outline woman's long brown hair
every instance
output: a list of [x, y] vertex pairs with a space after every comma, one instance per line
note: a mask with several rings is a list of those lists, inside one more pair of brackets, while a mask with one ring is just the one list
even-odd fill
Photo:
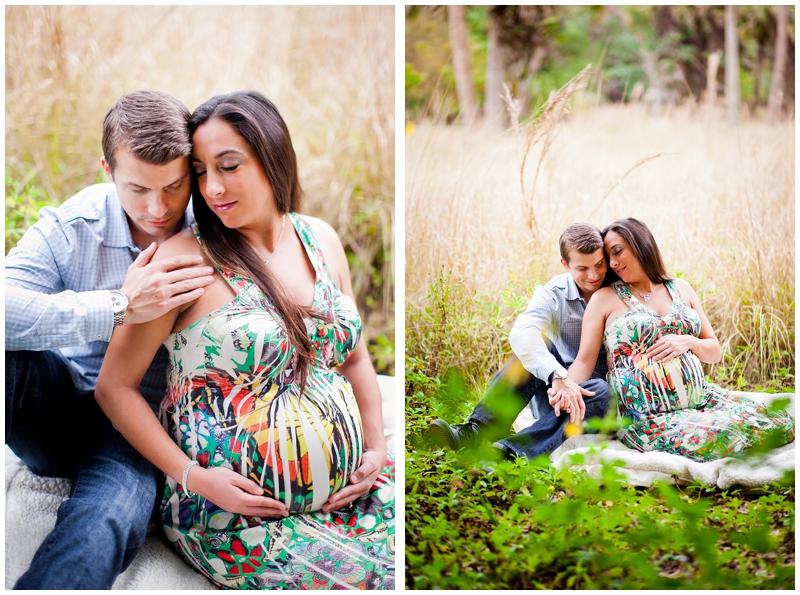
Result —
[[600, 232], [604, 240], [608, 232], [613, 231], [625, 239], [628, 243], [646, 275], [654, 284], [663, 283], [674, 278], [667, 274], [663, 259], [654, 237], [647, 226], [640, 220], [630, 217], [613, 222]]
[[[189, 122], [189, 130], [192, 138], [198, 127], [213, 119], [220, 119], [233, 126], [257, 154], [272, 189], [279, 213], [298, 211], [301, 205], [302, 193], [298, 178], [296, 157], [288, 130], [276, 107], [265, 97], [256, 91], [241, 91], [214, 97], [196, 109]], [[270, 271], [255, 251], [237, 230], [227, 228], [208, 206], [200, 193], [197, 176], [192, 174], [193, 209], [206, 252], [219, 268], [235, 272], [253, 280], [273, 304], [280, 314], [281, 323], [297, 355], [295, 377], [302, 392], [305, 388], [309, 367], [314, 358], [304, 319], [315, 314], [310, 309], [296, 303], [287, 292], [284, 286]]]

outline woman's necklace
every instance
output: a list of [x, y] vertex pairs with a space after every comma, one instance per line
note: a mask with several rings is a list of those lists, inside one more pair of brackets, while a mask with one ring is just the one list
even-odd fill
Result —
[[628, 283], [626, 283], [629, 287], [635, 291], [641, 297], [645, 303], [649, 302], [653, 293], [658, 286], [658, 284], [654, 286], [652, 290], [648, 293], [647, 294], [643, 294], [636, 289], [632, 284]]
[[268, 258], [264, 262], [265, 266], [269, 264], [269, 262], [274, 255], [277, 251], [279, 246], [282, 239], [283, 234], [285, 226], [285, 212], [282, 216], [282, 225], [278, 240], [276, 244], [275, 248]]

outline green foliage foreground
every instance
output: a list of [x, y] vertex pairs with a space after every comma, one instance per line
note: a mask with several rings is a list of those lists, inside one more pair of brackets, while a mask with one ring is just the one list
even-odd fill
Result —
[[[406, 585], [408, 589], [655, 589], [758, 589], [795, 588], [794, 473], [778, 484], [756, 489], [734, 488], [725, 491], [696, 484], [681, 486], [632, 487], [621, 482], [622, 474], [612, 464], [603, 467], [598, 480], [574, 469], [554, 470], [546, 457], [531, 463], [517, 461], [492, 464], [488, 473], [479, 452], [469, 461], [464, 454], [425, 447], [420, 440], [432, 419], [440, 417], [452, 423], [463, 423], [483, 393], [490, 372], [496, 371], [507, 352], [507, 327], [533, 289], [512, 284], [501, 295], [472, 293], [445, 273], [431, 284], [425, 300], [407, 302], [406, 351]], [[733, 365], [734, 356], [727, 352], [714, 380], [732, 389], [763, 390], [742, 380], [744, 374]], [[767, 388], [777, 391], [792, 391], [793, 365], [790, 373], [767, 378]], [[768, 369], [762, 360], [756, 368]]]
[[794, 589], [794, 473], [788, 474], [781, 483], [761, 488], [719, 490], [696, 483], [686, 486], [657, 485], [647, 489], [624, 484], [623, 476], [612, 463], [603, 466], [597, 479], [573, 468], [554, 469], [545, 456], [531, 463], [520, 461], [496, 463], [481, 462], [486, 453], [455, 453], [427, 447], [420, 438], [433, 417], [441, 416], [452, 421], [466, 419], [465, 407], [478, 399], [455, 374], [445, 375], [443, 382], [416, 372], [409, 383], [416, 390], [407, 398], [406, 421], [410, 437], [406, 460], [406, 586], [410, 589], [722, 589]]

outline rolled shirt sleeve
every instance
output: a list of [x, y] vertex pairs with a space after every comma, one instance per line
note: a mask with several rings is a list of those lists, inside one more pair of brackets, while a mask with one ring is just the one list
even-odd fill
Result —
[[98, 340], [109, 341], [113, 330], [113, 316], [111, 296], [108, 290], [83, 292], [65, 291], [50, 295], [7, 284], [5, 288], [6, 333], [5, 340], [6, 351], [22, 350], [41, 351], [81, 345]]
[[40, 219], [8, 254], [5, 261], [5, 350], [51, 350], [82, 345], [94, 341], [109, 341], [113, 330], [113, 312], [110, 292], [97, 282], [103, 273], [97, 264], [86, 268], [85, 262], [97, 262], [97, 250], [102, 240], [90, 236], [89, 241], [75, 235], [73, 229], [60, 221], [54, 209], [42, 209]]
[[551, 374], [557, 369], [562, 367], [550, 352], [545, 342], [544, 334], [554, 335], [558, 333], [555, 310], [559, 306], [543, 286], [538, 286], [526, 309], [516, 320], [509, 336], [509, 341], [515, 355], [519, 358], [525, 369], [536, 377], [547, 382]]

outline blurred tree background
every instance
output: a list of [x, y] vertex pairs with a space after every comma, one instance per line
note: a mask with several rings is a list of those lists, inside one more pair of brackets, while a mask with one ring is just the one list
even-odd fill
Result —
[[106, 111], [120, 95], [144, 88], [170, 92], [191, 110], [215, 95], [243, 89], [259, 90], [275, 102], [287, 123], [297, 152], [301, 183], [305, 192], [304, 212], [322, 218], [339, 231], [349, 260], [356, 294], [373, 360], [380, 372], [393, 374], [394, 364], [394, 104], [394, 10], [392, 6], [368, 7], [13, 6], [5, 8], [6, 104], [6, 253], [37, 218], [40, 207], [59, 204], [85, 186], [106, 180], [99, 165], [101, 126]]
[[[407, 6], [405, 84], [408, 119], [432, 118], [450, 121], [461, 114], [465, 122], [480, 117], [504, 127], [532, 115], [533, 110], [589, 63], [595, 67], [590, 87], [596, 102], [645, 102], [654, 114], [684, 104], [693, 109], [722, 108], [725, 98], [736, 101], [728, 108], [728, 117], [761, 116], [774, 120], [794, 115], [795, 30], [793, 6], [533, 6]], [[464, 25], [468, 35], [453, 37], [459, 23]], [[459, 67], [459, 56], [466, 53], [469, 62]], [[726, 15], [731, 19], [726, 33]], [[726, 35], [731, 48], [726, 52]]]

